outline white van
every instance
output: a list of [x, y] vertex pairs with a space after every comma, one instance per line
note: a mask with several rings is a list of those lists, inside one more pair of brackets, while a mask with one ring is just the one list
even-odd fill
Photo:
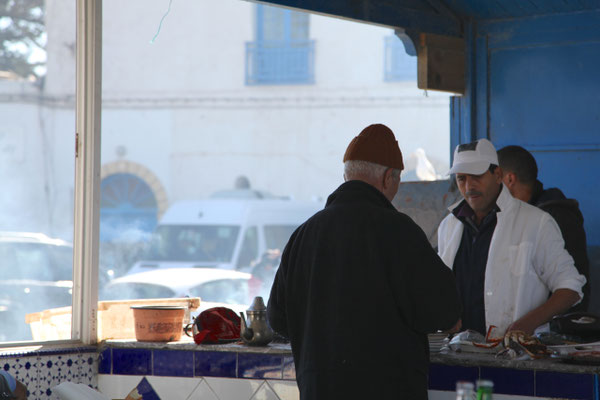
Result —
[[294, 230], [302, 223], [323, 207], [321, 202], [305, 202], [275, 198], [258, 199], [254, 198], [210, 198], [205, 200], [176, 202], [166, 212], [159, 222], [147, 251], [142, 260], [135, 263], [126, 275], [161, 268], [204, 267], [230, 269], [249, 271], [252, 265], [256, 261], [269, 249], [278, 249], [282, 251]]

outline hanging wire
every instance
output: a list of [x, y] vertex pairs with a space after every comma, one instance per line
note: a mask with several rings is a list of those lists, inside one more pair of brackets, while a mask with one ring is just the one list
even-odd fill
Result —
[[155, 40], [158, 36], [161, 30], [162, 24], [164, 20], [167, 16], [170, 13], [171, 9], [172, 0], [169, 0], [168, 10], [166, 12], [161, 19], [159, 24], [158, 29], [156, 33], [152, 39], [151, 38], [150, 44], [153, 44]]

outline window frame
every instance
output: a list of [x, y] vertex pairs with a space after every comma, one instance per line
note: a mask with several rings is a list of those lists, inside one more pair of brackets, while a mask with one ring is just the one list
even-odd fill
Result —
[[76, 0], [76, 106], [74, 212], [72, 326], [71, 342], [80, 342], [84, 344], [97, 344], [97, 337], [99, 238], [100, 186], [101, 85], [102, 77], [102, 0], [89, 1], [85, 0]]
[[[265, 28], [265, 7], [276, 7], [261, 4], [257, 4], [255, 10], [255, 41], [246, 42], [245, 67], [245, 85], [250, 86], [273, 85], [303, 85], [315, 83], [315, 41], [310, 39], [310, 15], [307, 15], [307, 36], [304, 40], [292, 39], [292, 19], [294, 11], [287, 9], [283, 9], [283, 38], [279, 40], [268, 40], [264, 38]], [[269, 58], [277, 59], [277, 53], [281, 53], [278, 61], [291, 57], [300, 55], [307, 61], [302, 70], [291, 74], [279, 74], [271, 72], [265, 72], [260, 66]]]
[[75, 137], [75, 153], [73, 251], [73, 273], [71, 339], [42, 342], [30, 341], [1, 343], [0, 347], [6, 348], [43, 343], [55, 345], [76, 343], [90, 345], [97, 344], [98, 274], [99, 250], [100, 178], [101, 90], [102, 70], [102, 0], [76, 0], [76, 50]]

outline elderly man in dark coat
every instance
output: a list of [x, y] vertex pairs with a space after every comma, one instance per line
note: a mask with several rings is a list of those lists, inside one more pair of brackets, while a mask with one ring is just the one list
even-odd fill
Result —
[[301, 399], [427, 399], [429, 352], [427, 334], [440, 330], [457, 330], [460, 325], [460, 305], [453, 274], [438, 257], [421, 229], [407, 216], [397, 211], [391, 203], [398, 189], [403, 162], [399, 147], [392, 131], [384, 125], [376, 124], [367, 127], [351, 141], [344, 156], [344, 175], [346, 182], [330, 195], [324, 208], [299, 227], [292, 235], [285, 249], [271, 291], [268, 307], [269, 322], [274, 330], [290, 339]]

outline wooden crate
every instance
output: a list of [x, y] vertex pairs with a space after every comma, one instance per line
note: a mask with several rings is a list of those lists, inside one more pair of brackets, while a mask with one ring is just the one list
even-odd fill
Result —
[[[113, 339], [135, 339], [135, 329], [132, 306], [147, 305], [182, 306], [186, 308], [184, 319], [184, 324], [190, 322], [190, 312], [200, 308], [200, 297], [193, 298], [172, 298], [102, 301], [98, 301], [98, 341]], [[30, 326], [34, 341], [65, 340], [71, 339], [71, 307], [61, 307], [28, 314], [25, 319]]]

